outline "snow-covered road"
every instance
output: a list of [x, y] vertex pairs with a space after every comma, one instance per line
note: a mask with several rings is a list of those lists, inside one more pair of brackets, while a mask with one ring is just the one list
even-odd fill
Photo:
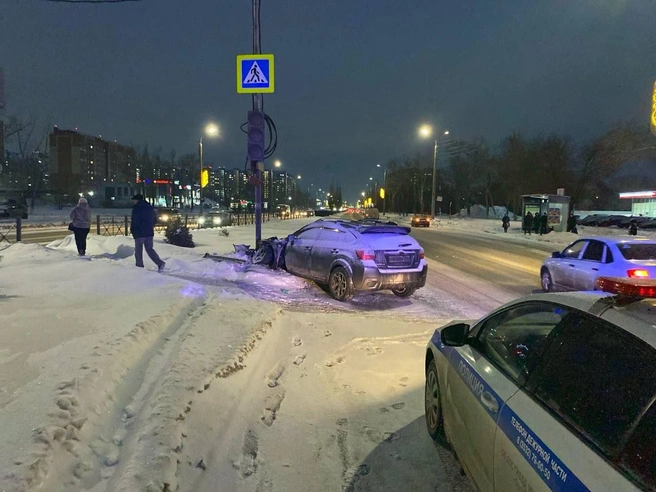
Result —
[[[434, 328], [451, 319], [478, 317], [512, 297], [509, 292], [430, 261], [428, 285], [406, 300], [384, 292], [356, 297], [352, 303], [336, 303], [314, 284], [279, 271], [202, 259], [204, 253], [228, 253], [234, 243], [252, 243], [253, 228], [242, 226], [223, 238], [216, 229], [194, 232], [197, 249], [180, 249], [156, 240], [156, 248], [167, 263], [166, 273], [160, 276], [151, 263], [145, 270], [135, 268], [130, 238], [90, 236], [89, 259], [78, 259], [71, 236], [48, 246], [17, 244], [0, 251], [0, 458], [0, 490], [89, 490], [98, 491], [173, 490], [192, 491], [343, 490], [468, 490], [469, 486], [450, 452], [435, 447], [425, 432], [423, 420], [423, 359], [426, 342]], [[265, 223], [263, 236], [284, 236], [313, 219]], [[571, 235], [550, 236], [550, 241], [560, 245], [571, 241]], [[470, 229], [488, 234], [480, 221]], [[469, 228], [470, 222], [458, 222], [455, 227]], [[531, 241], [518, 236], [504, 240]]]

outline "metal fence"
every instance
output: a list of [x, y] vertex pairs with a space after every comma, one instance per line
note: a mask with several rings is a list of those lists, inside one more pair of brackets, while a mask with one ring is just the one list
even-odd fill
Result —
[[22, 219], [19, 217], [15, 219], [0, 219], [0, 243], [5, 242], [9, 243], [21, 241], [22, 239]]
[[[126, 236], [130, 235], [130, 216], [125, 216], [96, 215], [96, 234], [103, 236], [113, 236], [122, 235]], [[248, 213], [230, 212], [230, 225], [235, 226], [255, 224], [255, 215], [252, 213]], [[196, 230], [210, 227], [199, 224], [199, 215], [184, 214], [181, 218], [181, 222], [188, 228], [192, 230]], [[158, 224], [154, 227], [156, 232], [162, 232], [166, 230], [168, 224]], [[262, 215], [263, 222], [269, 221], [276, 216], [267, 213]]]

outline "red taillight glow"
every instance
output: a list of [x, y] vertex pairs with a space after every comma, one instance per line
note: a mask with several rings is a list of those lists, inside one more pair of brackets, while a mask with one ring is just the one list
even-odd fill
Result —
[[420, 259], [424, 259], [425, 258], [425, 254], [423, 251], [419, 253], [419, 257]]
[[645, 298], [656, 298], [656, 280], [652, 280], [645, 278], [636, 278], [630, 279], [614, 277], [599, 277], [597, 280], [598, 287], [603, 291], [618, 295]]
[[647, 270], [641, 269], [634, 269], [626, 271], [629, 278], [647, 278], [649, 277], [649, 273]]
[[356, 253], [359, 259], [364, 260], [374, 260], [375, 258], [375, 254], [373, 251], [357, 250], [356, 249]]

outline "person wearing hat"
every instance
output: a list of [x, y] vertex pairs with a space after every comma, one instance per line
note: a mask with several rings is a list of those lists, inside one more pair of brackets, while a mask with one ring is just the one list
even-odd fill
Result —
[[90, 230], [91, 220], [91, 211], [88, 202], [85, 198], [80, 197], [77, 205], [71, 210], [70, 215], [71, 222], [68, 229], [73, 231], [79, 256], [84, 256], [86, 252], [86, 241]]
[[145, 201], [143, 195], [137, 194], [132, 197], [133, 208], [132, 212], [130, 229], [135, 241], [135, 252], [136, 266], [143, 268], [143, 249], [145, 248], [146, 252], [150, 258], [157, 266], [160, 273], [164, 268], [165, 262], [161, 260], [153, 247], [154, 229], [157, 220], [157, 216], [155, 210], [149, 203]]

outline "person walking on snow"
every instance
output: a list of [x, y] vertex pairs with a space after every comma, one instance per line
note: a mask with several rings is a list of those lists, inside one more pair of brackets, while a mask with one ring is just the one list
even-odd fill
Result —
[[637, 222], [635, 219], [631, 219], [630, 222], [630, 224], [628, 234], [633, 236], [637, 235]]
[[507, 233], [508, 227], [509, 229], [510, 220], [508, 215], [507, 213], [503, 216], [502, 221], [502, 226], [504, 230], [504, 233]]
[[145, 248], [146, 252], [150, 258], [157, 266], [160, 273], [164, 268], [165, 262], [161, 260], [153, 247], [154, 229], [157, 220], [157, 216], [155, 210], [149, 203], [145, 201], [143, 195], [137, 194], [132, 197], [133, 208], [132, 211], [130, 229], [135, 241], [135, 253], [136, 267], [144, 268], [143, 257], [143, 249]]
[[86, 253], [86, 243], [87, 237], [90, 231], [91, 219], [91, 210], [86, 199], [84, 198], [79, 198], [78, 204], [71, 210], [70, 215], [71, 222], [70, 227], [74, 234], [78, 255], [83, 257]]

